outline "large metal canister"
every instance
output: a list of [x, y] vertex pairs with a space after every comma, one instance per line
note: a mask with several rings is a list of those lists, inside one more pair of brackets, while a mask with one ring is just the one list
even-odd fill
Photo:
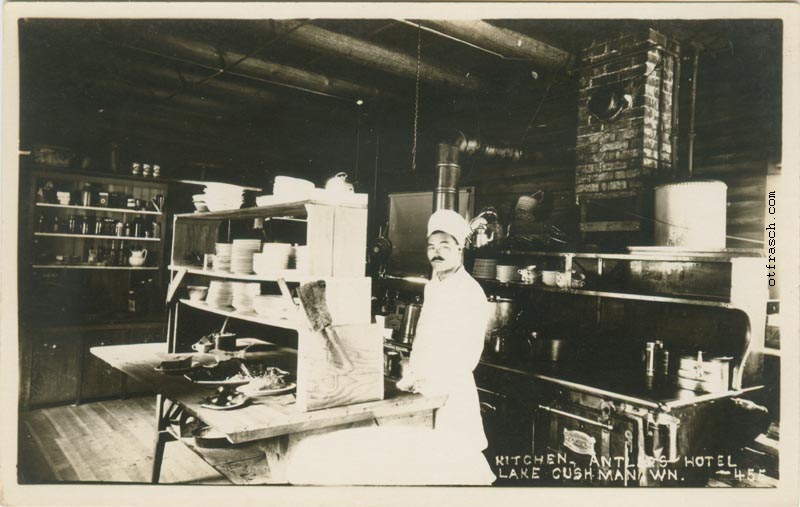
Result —
[[662, 185], [655, 187], [655, 246], [679, 247], [694, 250], [724, 249], [726, 245], [726, 225], [727, 185], [721, 181], [709, 180], [696, 180]]
[[421, 312], [421, 304], [418, 302], [407, 304], [400, 329], [398, 330], [397, 337], [398, 341], [407, 344], [412, 344], [416, 334], [417, 323]]

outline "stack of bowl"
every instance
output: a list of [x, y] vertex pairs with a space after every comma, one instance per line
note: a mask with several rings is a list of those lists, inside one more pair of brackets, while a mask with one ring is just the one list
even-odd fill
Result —
[[253, 254], [253, 268], [256, 273], [262, 275], [276, 274], [289, 268], [293, 246], [288, 243], [263, 243], [262, 252]]
[[214, 269], [218, 271], [230, 271], [232, 251], [232, 244], [228, 243], [215, 243]]
[[254, 297], [260, 295], [260, 283], [236, 282], [232, 282], [232, 288], [233, 292], [232, 299], [232, 305], [237, 311], [244, 312], [251, 312], [254, 308]]
[[249, 274], [253, 273], [253, 254], [257, 252], [261, 249], [261, 240], [257, 239], [234, 239], [231, 250], [230, 269], [233, 273], [240, 274]]
[[212, 211], [239, 209], [244, 202], [244, 187], [226, 183], [208, 182], [202, 199], [209, 210]]
[[257, 295], [253, 297], [253, 308], [259, 316], [268, 317], [276, 317], [283, 318], [288, 309], [288, 308], [283, 296], [273, 295]]
[[231, 307], [233, 299], [233, 290], [231, 282], [214, 280], [210, 282], [206, 298], [206, 303], [212, 306], [224, 308]]
[[494, 279], [497, 274], [497, 269], [496, 260], [492, 259], [479, 259], [481, 258], [475, 260], [473, 271], [473, 276], [477, 278]]
[[205, 194], [194, 194], [193, 197], [193, 203], [195, 207], [197, 212], [208, 212], [209, 210], [205, 202]]
[[302, 179], [284, 176], [276, 176], [274, 182], [273, 191], [273, 195], [291, 199], [303, 200], [309, 198], [314, 191], [315, 187], [314, 183], [310, 181]]
[[71, 196], [70, 192], [66, 191], [57, 191], [56, 194], [57, 199], [61, 205], [69, 205], [70, 203]]
[[519, 281], [521, 277], [518, 271], [518, 266], [512, 265], [496, 265], [496, 279], [501, 282], [508, 282]]

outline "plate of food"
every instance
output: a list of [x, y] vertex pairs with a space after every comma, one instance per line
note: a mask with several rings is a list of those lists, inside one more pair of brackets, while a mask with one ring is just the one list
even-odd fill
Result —
[[229, 387], [225, 386], [220, 386], [214, 393], [203, 400], [202, 407], [214, 410], [230, 410], [244, 406], [248, 402], [248, 397], [242, 393], [235, 391]]
[[268, 367], [258, 375], [254, 375], [248, 383], [237, 388], [237, 391], [245, 394], [250, 397], [269, 396], [288, 392], [295, 388], [297, 384], [286, 381], [286, 377], [290, 374], [278, 368], [274, 367]]

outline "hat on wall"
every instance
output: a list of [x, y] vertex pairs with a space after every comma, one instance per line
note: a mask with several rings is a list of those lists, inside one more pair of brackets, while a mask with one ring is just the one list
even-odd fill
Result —
[[447, 233], [454, 237], [462, 247], [471, 233], [471, 230], [466, 220], [459, 214], [452, 210], [440, 209], [433, 213], [429, 219], [427, 229], [427, 237], [438, 231]]

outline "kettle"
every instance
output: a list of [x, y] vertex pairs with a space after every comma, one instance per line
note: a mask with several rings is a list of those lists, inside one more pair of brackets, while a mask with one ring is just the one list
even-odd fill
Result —
[[494, 231], [487, 233], [487, 226], [481, 224], [474, 232], [474, 236], [473, 243], [475, 248], [479, 248], [483, 247], [487, 245], [494, 240]]
[[326, 190], [338, 192], [352, 193], [354, 192], [354, 188], [353, 184], [347, 181], [348, 174], [344, 172], [339, 172], [327, 181], [325, 187]]

